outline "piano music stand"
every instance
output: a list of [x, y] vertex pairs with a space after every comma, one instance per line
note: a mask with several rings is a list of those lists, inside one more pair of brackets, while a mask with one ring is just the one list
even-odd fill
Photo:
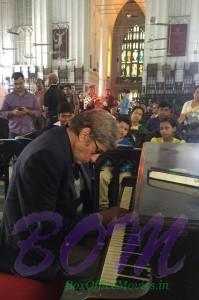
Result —
[[11, 139], [0, 139], [0, 180], [4, 182], [4, 186], [5, 196], [5, 198], [7, 193], [9, 182], [9, 169], [10, 161], [11, 157], [15, 154], [17, 144], [15, 140]]
[[19, 136], [15, 138], [16, 143], [16, 147], [15, 152], [16, 157], [18, 157], [23, 150], [32, 140], [32, 139], [24, 137], [25, 136]]
[[[102, 155], [98, 159], [95, 164], [95, 200], [96, 210], [98, 210], [99, 206], [99, 194], [100, 176], [100, 172], [101, 168], [105, 163], [108, 160], [110, 160], [112, 164], [114, 170], [113, 185], [112, 199], [114, 199], [110, 202], [110, 206], [114, 206], [117, 205], [119, 198], [119, 179], [120, 169], [123, 164], [128, 161], [130, 161], [133, 165], [133, 171], [132, 178], [136, 179], [137, 177], [138, 170], [141, 152], [141, 150], [142, 149], [123, 146], [124, 147], [120, 146], [122, 147], [119, 147], [115, 150], [106, 152]], [[132, 184], [136, 181], [132, 180]]]

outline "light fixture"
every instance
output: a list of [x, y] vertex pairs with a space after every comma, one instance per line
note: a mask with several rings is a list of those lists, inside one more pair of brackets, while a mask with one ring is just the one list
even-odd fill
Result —
[[48, 46], [52, 44], [46, 43], [33, 43], [33, 46]]
[[138, 16], [137, 15], [133, 15], [129, 13], [127, 13], [126, 16], [126, 18], [130, 19], [131, 18], [138, 18]]

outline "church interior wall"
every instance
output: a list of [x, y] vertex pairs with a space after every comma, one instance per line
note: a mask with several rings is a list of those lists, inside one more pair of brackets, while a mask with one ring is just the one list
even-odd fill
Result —
[[[146, 7], [147, 12], [146, 16], [145, 37], [146, 37], [145, 44], [145, 71], [143, 75], [143, 82], [145, 85], [146, 79], [146, 68], [149, 63], [158, 63], [159, 68], [158, 75], [158, 80], [163, 81], [161, 69], [164, 64], [167, 64], [171, 66], [171, 68], [176, 68], [178, 76], [177, 80], [180, 81], [183, 79], [183, 70], [186, 63], [187, 65], [192, 62], [199, 62], [199, 55], [198, 47], [199, 43], [198, 37], [197, 30], [198, 19], [197, 12], [199, 8], [199, 1], [197, 0], [190, 1], [182, 0], [177, 1], [177, 0], [160, 1], [156, 0], [146, 0]], [[167, 55], [168, 31], [168, 24], [187, 24], [187, 31], [186, 52], [184, 56], [175, 56], [171, 57]], [[199, 74], [195, 74], [196, 80]], [[159, 40], [163, 38], [165, 40]]]
[[[59, 67], [64, 68], [67, 66], [69, 73], [69, 81], [74, 82], [74, 66], [78, 68], [84, 67], [84, 79], [85, 85], [94, 84], [101, 94], [107, 87], [114, 86], [114, 82], [117, 76], [118, 70], [117, 59], [124, 34], [120, 29], [116, 34], [113, 29], [124, 25], [124, 18], [118, 21], [118, 17], [125, 5], [128, 1], [122, 0], [29, 0], [25, 3], [32, 3], [32, 16], [27, 20], [26, 10], [24, 6], [20, 14], [15, 5], [25, 1], [7, 0], [0, 0], [1, 5], [0, 40], [1, 48], [13, 48], [13, 50], [5, 50], [1, 49], [0, 62], [1, 68], [11, 70], [13, 65], [32, 66], [38, 66], [41, 72], [43, 67], [52, 69], [52, 71], [56, 71]], [[187, 0], [168, 0], [164, 1], [156, 0], [137, 0], [133, 5], [137, 4], [140, 14], [138, 19], [132, 22], [145, 23], [145, 38], [144, 69], [142, 82], [145, 86], [147, 78], [147, 64], [158, 64], [158, 68], [157, 77], [160, 82], [164, 80], [161, 67], [167, 64], [177, 69], [176, 76], [178, 81], [182, 80], [184, 65], [194, 62], [199, 62], [199, 55], [198, 22], [199, 0], [185, 1]], [[167, 55], [168, 34], [168, 24], [188, 24], [186, 51], [184, 56], [171, 57]], [[53, 41], [52, 31], [56, 28], [65, 28], [66, 26], [69, 31], [69, 39], [68, 43], [69, 47], [68, 56], [63, 58], [61, 57], [53, 58], [53, 51], [52, 47]], [[194, 78], [195, 82], [199, 82], [199, 73], [195, 73]], [[8, 29], [16, 33], [7, 33]]]

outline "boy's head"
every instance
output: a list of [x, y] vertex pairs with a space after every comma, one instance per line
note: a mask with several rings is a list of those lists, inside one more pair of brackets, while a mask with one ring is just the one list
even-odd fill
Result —
[[73, 105], [69, 104], [71, 103], [63, 102], [65, 103], [61, 103], [58, 109], [58, 118], [60, 122], [61, 127], [62, 126], [69, 125], [69, 124], [71, 120], [74, 116], [74, 109]]
[[132, 123], [136, 123], [138, 124], [140, 123], [142, 118], [144, 114], [144, 109], [141, 107], [139, 107], [135, 106], [132, 110], [131, 117], [131, 121]]
[[122, 139], [126, 137], [130, 128], [131, 124], [130, 118], [127, 116], [118, 116], [117, 120], [118, 124], [118, 139]]
[[155, 102], [152, 104], [152, 113], [155, 115], [159, 114], [158, 113], [159, 108], [159, 104]]
[[159, 104], [158, 115], [160, 119], [163, 118], [171, 118], [172, 114], [172, 108], [170, 104], [171, 103], [169, 103], [166, 101], [161, 101]]
[[168, 139], [172, 138], [175, 134], [176, 130], [176, 125], [174, 120], [170, 118], [165, 118], [160, 120], [160, 133], [162, 138], [164, 139]]

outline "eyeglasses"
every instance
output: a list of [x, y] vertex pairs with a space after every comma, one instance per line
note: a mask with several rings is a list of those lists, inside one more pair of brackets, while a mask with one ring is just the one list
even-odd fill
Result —
[[96, 148], [94, 155], [95, 154], [102, 154], [105, 152], [103, 150], [98, 147], [97, 143], [95, 138], [93, 138]]

